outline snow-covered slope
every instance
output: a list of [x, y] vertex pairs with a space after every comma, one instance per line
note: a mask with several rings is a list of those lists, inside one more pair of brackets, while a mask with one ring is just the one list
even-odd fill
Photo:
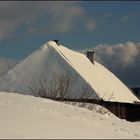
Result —
[[49, 41], [38, 50], [34, 52], [20, 63], [12, 69], [5, 75], [0, 79], [0, 91], [20, 92], [25, 94], [29, 94], [27, 89], [31, 82], [33, 78], [34, 77], [43, 73], [43, 74], [47, 75], [48, 81], [52, 78], [54, 72], [60, 73], [64, 73], [66, 71], [72, 76], [70, 77], [74, 77], [76, 80], [75, 84], [73, 88], [73, 93], [75, 93], [71, 96], [77, 96], [78, 92], [82, 87], [84, 83], [90, 85], [93, 89], [97, 95], [97, 96], [106, 100], [122, 102], [127, 102], [132, 103], [135, 101], [139, 101], [123, 83], [113, 74], [103, 66], [97, 62], [96, 63], [96, 60], [94, 65], [90, 62], [86, 56], [80, 53], [71, 50], [61, 45], [58, 46], [54, 41]]
[[0, 138], [11, 138], [15, 139], [15, 138], [19, 139], [24, 138], [61, 138], [59, 139], [66, 138], [94, 138], [117, 138], [140, 139], [140, 122], [131, 123], [124, 120], [121, 120], [117, 118], [112, 116], [104, 115], [100, 114], [95, 111], [90, 111], [85, 108], [81, 108], [50, 100], [32, 96], [13, 93], [14, 94], [8, 93], [0, 92]]

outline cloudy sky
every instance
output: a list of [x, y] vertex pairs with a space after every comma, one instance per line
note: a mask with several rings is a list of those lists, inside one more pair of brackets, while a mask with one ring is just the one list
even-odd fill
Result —
[[140, 37], [140, 1], [113, 1], [111, 2], [107, 1], [99, 2], [95, 1], [83, 2], [59, 2], [53, 2], [41, 1], [43, 2], [35, 1], [37, 2], [17, 1], [0, 1], [0, 73], [12, 67], [16, 62], [21, 60], [40, 47], [45, 43], [50, 40], [59, 39], [61, 44], [71, 49], [77, 50], [81, 50], [91, 48], [95, 49], [95, 56], [97, 60], [103, 64], [112, 71], [124, 82], [129, 85], [140, 85]]

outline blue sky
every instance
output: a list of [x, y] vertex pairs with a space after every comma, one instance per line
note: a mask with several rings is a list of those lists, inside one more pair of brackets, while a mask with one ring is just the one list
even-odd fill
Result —
[[72, 1], [73, 2], [67, 1], [55, 1], [51, 2], [47, 1], [33, 1], [0, 1], [0, 73], [4, 72], [14, 65], [15, 61], [19, 61], [25, 58], [31, 53], [42, 46], [45, 43], [50, 40], [58, 39], [62, 45], [71, 49], [77, 50], [81, 50], [89, 48], [94, 48], [95, 52], [96, 59], [107, 67], [125, 83], [129, 85], [140, 85], [140, 77], [139, 73], [140, 69], [140, 1], [98, 1], [78, 1], [80, 2]]
[[55, 39], [59, 39], [62, 44], [72, 49], [76, 50], [93, 47], [99, 44], [114, 44], [123, 43], [128, 41], [137, 42], [139, 41], [140, 31], [140, 2], [136, 1], [128, 1], [124, 2], [114, 1], [110, 2], [108, 1], [96, 2], [98, 1], [80, 2], [46, 2], [48, 1], [40, 2], [28, 2], [24, 1], [20, 2], [13, 1], [9, 2], [0, 2], [0, 57], [6, 57], [16, 59], [21, 59], [25, 57], [38, 48], [46, 42]]

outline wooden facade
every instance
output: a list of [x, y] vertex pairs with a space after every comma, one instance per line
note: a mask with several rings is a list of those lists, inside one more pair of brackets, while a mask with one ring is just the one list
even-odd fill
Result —
[[113, 113], [113, 114], [122, 119], [125, 119], [129, 121], [140, 121], [140, 104], [123, 103], [115, 102], [103, 101], [101, 104], [103, 106]]
[[128, 120], [126, 121], [132, 121], [130, 122], [136, 121], [140, 121], [140, 103], [133, 103], [135, 104], [129, 103], [114, 102], [108, 101], [99, 100], [89, 99], [70, 99], [66, 98], [62, 99], [58, 98], [54, 100], [61, 101], [77, 102], [90, 103], [97, 104], [102, 106], [109, 110], [111, 112], [119, 118], [124, 119]]

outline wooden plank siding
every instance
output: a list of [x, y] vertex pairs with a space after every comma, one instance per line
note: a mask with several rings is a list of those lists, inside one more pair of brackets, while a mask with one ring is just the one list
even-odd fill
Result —
[[140, 104], [123, 103], [119, 102], [113, 102], [100, 100], [88, 99], [74, 99], [62, 98], [64, 99], [58, 98], [54, 98], [56, 99], [52, 99], [57, 101], [74, 102], [79, 102], [88, 103], [97, 104], [102, 106], [109, 110], [111, 112], [119, 118], [128, 120], [129, 121], [140, 121]]

